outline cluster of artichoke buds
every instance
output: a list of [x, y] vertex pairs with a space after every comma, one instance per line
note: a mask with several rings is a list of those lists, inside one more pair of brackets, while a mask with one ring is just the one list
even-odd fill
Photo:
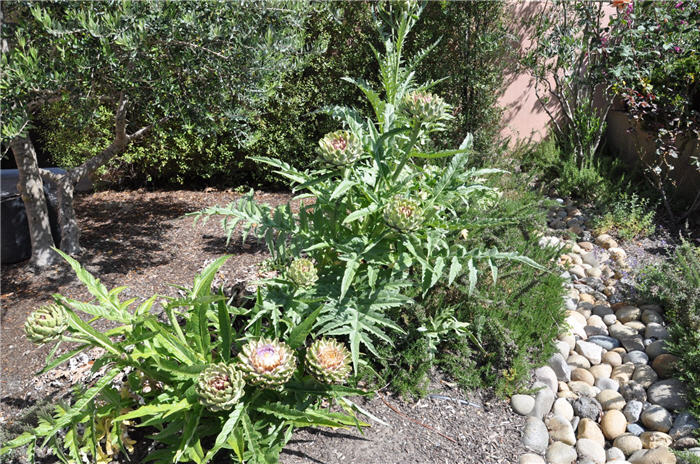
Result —
[[292, 349], [284, 342], [264, 338], [259, 340], [250, 342], [244, 345], [238, 356], [239, 360], [239, 367], [242, 372], [247, 383], [271, 389], [278, 389], [291, 378], [296, 367], [296, 360]]
[[320, 156], [325, 162], [335, 166], [344, 166], [353, 163], [362, 155], [363, 149], [360, 139], [351, 132], [344, 130], [339, 130], [327, 134], [319, 141], [320, 149]]
[[199, 397], [200, 403], [210, 410], [215, 412], [219, 411], [230, 410], [243, 395], [244, 391], [245, 383], [242, 372], [233, 365], [222, 363], [208, 365], [200, 374], [195, 389]]
[[310, 287], [317, 281], [318, 277], [317, 271], [312, 261], [306, 258], [297, 258], [287, 267], [286, 277], [300, 287]]
[[340, 383], [344, 382], [350, 372], [350, 357], [347, 348], [342, 344], [333, 339], [327, 339], [323, 338], [314, 342], [307, 351], [306, 358], [306, 365], [309, 373], [322, 383]]
[[59, 338], [68, 327], [67, 315], [64, 308], [58, 304], [50, 304], [41, 307], [30, 314], [25, 323], [24, 327], [27, 338], [35, 344], [42, 344], [50, 342]]
[[423, 215], [419, 204], [411, 199], [399, 196], [395, 196], [392, 200], [384, 209], [384, 219], [387, 225], [400, 231], [408, 231], [417, 229], [423, 223]]
[[411, 117], [422, 122], [435, 122], [449, 118], [448, 110], [450, 106], [439, 96], [428, 92], [416, 91], [405, 96], [403, 100], [403, 110]]

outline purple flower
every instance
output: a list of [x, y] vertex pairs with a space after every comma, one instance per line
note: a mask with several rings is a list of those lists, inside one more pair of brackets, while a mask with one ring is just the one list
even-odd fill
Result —
[[675, 4], [675, 8], [677, 8], [677, 9], [682, 7], [684, 3], [683, 1], [680, 1]]
[[681, 48], [677, 46], [674, 46], [673, 48], [675, 52], [679, 53], [681, 50]]

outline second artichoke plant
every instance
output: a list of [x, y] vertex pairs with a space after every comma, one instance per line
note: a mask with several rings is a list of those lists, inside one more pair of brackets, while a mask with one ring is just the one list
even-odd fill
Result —
[[247, 383], [271, 389], [278, 389], [291, 378], [296, 368], [296, 360], [292, 349], [284, 342], [264, 338], [259, 340], [250, 342], [244, 345], [238, 356], [239, 362], [239, 367], [243, 373]]

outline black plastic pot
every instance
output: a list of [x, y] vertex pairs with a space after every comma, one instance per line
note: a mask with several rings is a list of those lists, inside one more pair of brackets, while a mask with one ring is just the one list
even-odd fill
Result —
[[[0, 185], [1, 189], [0, 208], [0, 256], [2, 264], [12, 264], [26, 260], [31, 256], [31, 241], [25, 207], [23, 202], [17, 190], [18, 173], [16, 169], [0, 170]], [[60, 246], [60, 234], [58, 220], [56, 192], [44, 183], [44, 192], [47, 203], [51, 232], [56, 246]]]

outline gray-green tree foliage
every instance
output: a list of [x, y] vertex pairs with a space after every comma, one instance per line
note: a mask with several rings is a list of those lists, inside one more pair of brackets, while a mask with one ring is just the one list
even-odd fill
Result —
[[[42, 182], [54, 183], [58, 193], [61, 249], [71, 254], [80, 252], [79, 231], [72, 205], [74, 184], [113, 158], [124, 152], [127, 146], [143, 138], [157, 125], [206, 132], [225, 129], [243, 140], [248, 133], [246, 122], [259, 104], [276, 89], [286, 73], [294, 69], [306, 56], [302, 26], [311, 6], [303, 0], [262, 2], [114, 1], [54, 2], [2, 1], [2, 48], [0, 88], [3, 121], [1, 135], [3, 144], [11, 148], [20, 172], [19, 189], [27, 209], [32, 243], [32, 264], [39, 267], [51, 264], [56, 257], [50, 248], [53, 244], [50, 232]], [[63, 176], [38, 168], [35, 152], [28, 133], [32, 123], [32, 113], [44, 103], [67, 98], [87, 122], [101, 104], [112, 106], [115, 115], [113, 141], [96, 155]]]

